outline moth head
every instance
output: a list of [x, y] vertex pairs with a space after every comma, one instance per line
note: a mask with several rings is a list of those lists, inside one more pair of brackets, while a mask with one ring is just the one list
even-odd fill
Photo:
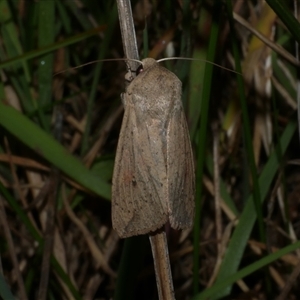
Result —
[[157, 61], [155, 59], [151, 58], [146, 58], [142, 60], [142, 64], [137, 70], [137, 75], [138, 75], [142, 72], [156, 65], [157, 65]]
[[137, 69], [136, 72], [136, 76], [137, 76], [143, 72], [144, 71], [144, 67], [142, 63]]

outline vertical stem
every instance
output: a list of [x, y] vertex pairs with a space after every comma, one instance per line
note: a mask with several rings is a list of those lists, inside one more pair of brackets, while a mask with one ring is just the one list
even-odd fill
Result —
[[48, 292], [50, 275], [50, 271], [51, 256], [53, 251], [54, 241], [55, 222], [56, 204], [57, 189], [58, 189], [59, 172], [53, 168], [50, 175], [50, 183], [48, 186], [49, 190], [47, 192], [46, 221], [44, 233], [44, 237], [43, 252], [41, 268], [41, 273], [38, 292], [38, 300], [46, 300]]
[[[138, 51], [135, 32], [133, 19], [130, 0], [117, 0], [117, 3], [119, 19], [121, 31], [123, 46], [124, 51], [125, 55], [126, 58], [137, 59], [139, 59]], [[138, 67], [138, 63], [133, 61], [128, 61], [130, 68], [135, 69]]]
[[156, 276], [156, 280], [158, 291], [159, 296], [159, 300], [170, 300], [175, 299], [171, 270], [166, 235], [165, 231], [161, 231], [149, 236], [152, 251]]
[[[2, 196], [0, 196], [0, 228], [2, 227], [4, 234], [8, 244], [8, 247], [11, 258], [19, 289], [19, 295], [21, 300], [27, 300], [26, 290], [20, 269], [20, 265], [18, 261], [12, 236], [10, 231], [6, 213], [5, 211], [4, 202]], [[5, 290], [7, 296], [12, 297], [9, 299], [14, 299], [13, 295], [11, 293], [10, 295], [10, 290]], [[2, 270], [0, 270], [0, 274], [3, 280], [4, 280], [4, 278]], [[0, 287], [4, 290], [4, 286]]]
[[[59, 172], [56, 168], [52, 168], [49, 178], [50, 184], [48, 185], [48, 189], [46, 197], [47, 198], [46, 215], [46, 220], [44, 232], [43, 255], [42, 260], [41, 271], [41, 275], [39, 284], [38, 297], [39, 300], [46, 300], [48, 292], [50, 275], [50, 270], [51, 258], [53, 250], [54, 245], [55, 223], [56, 207], [56, 203], [57, 193], [59, 182]], [[54, 113], [55, 119], [53, 130], [53, 134], [57, 141], [61, 142], [62, 132], [63, 116], [61, 110], [57, 107]]]
[[216, 231], [217, 247], [218, 251], [218, 255], [219, 257], [221, 253], [221, 249], [222, 227], [222, 216], [220, 202], [220, 180], [219, 159], [219, 135], [218, 126], [216, 122], [214, 122], [212, 127], [213, 133], [213, 146], [214, 168], [214, 187], [215, 209], [215, 215]]
[[[156, 279], [159, 297], [160, 300], [171, 300], [175, 299], [174, 295], [174, 291], [172, 279], [171, 270], [169, 259], [168, 249], [165, 230], [149, 236], [150, 240], [154, 262], [155, 267]], [[126, 58], [139, 59], [135, 33], [130, 0], [117, 0], [118, 11], [121, 31], [124, 51]], [[129, 61], [128, 63], [131, 69], [135, 69], [139, 66], [137, 62]]]

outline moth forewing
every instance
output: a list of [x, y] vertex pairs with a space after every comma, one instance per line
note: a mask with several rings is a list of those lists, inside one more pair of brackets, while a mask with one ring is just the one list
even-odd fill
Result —
[[124, 96], [124, 107], [125, 111], [117, 151], [113, 176], [112, 195], [112, 217], [113, 227], [118, 233], [122, 237], [148, 233], [160, 228], [169, 220], [172, 227], [178, 229], [186, 228], [192, 226], [194, 211], [194, 169], [193, 158], [186, 121], [181, 102], [181, 82], [174, 74], [161, 66], [153, 59], [144, 59], [143, 64], [144, 70], [131, 82]]
[[168, 164], [168, 169], [169, 187], [170, 191], [169, 195], [170, 215], [169, 220], [170, 218], [171, 227], [175, 229], [185, 229], [189, 228], [193, 225], [195, 204], [194, 203], [195, 184], [194, 161], [187, 125], [180, 98], [177, 106], [176, 104], [170, 120], [168, 135], [168, 150], [167, 154]]

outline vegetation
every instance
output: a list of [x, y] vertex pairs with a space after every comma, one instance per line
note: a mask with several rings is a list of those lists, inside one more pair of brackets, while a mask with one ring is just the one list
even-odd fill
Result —
[[[115, 1], [72, 0], [56, 1], [30, 1], [0, 0], [1, 47], [0, 120], [0, 298], [12, 299], [158, 299], [149, 241], [143, 236], [120, 240], [111, 228], [110, 189], [114, 158], [122, 117], [120, 95], [125, 89], [124, 76], [127, 70], [124, 61], [102, 61], [124, 57]], [[297, 81], [299, 62], [294, 57], [300, 33], [299, 23], [293, 16], [293, 7], [280, 0], [218, 1], [132, 1], [136, 33], [141, 58], [148, 56], [156, 58], [175, 56], [194, 58], [194, 61], [174, 60], [163, 63], [183, 81], [183, 99], [195, 155], [197, 184], [196, 197], [197, 212], [193, 231], [177, 232], [167, 228], [176, 299], [297, 299], [300, 291], [295, 281], [300, 271], [299, 249], [299, 135], [297, 131]], [[264, 40], [257, 38], [256, 30], [263, 34]], [[94, 64], [82, 65], [97, 60]]]

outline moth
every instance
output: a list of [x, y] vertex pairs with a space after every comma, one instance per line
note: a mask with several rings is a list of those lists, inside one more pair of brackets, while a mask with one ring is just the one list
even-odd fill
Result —
[[143, 69], [129, 85], [126, 91], [122, 96], [122, 100], [124, 107], [124, 115], [117, 148], [112, 183], [112, 221], [113, 227], [121, 238], [150, 233], [160, 228], [169, 221], [172, 228], [177, 229], [185, 229], [193, 226], [194, 210], [195, 176], [193, 156], [188, 128], [181, 100], [182, 88], [182, 83], [176, 75], [162, 66], [155, 59], [147, 58], [142, 61]]

